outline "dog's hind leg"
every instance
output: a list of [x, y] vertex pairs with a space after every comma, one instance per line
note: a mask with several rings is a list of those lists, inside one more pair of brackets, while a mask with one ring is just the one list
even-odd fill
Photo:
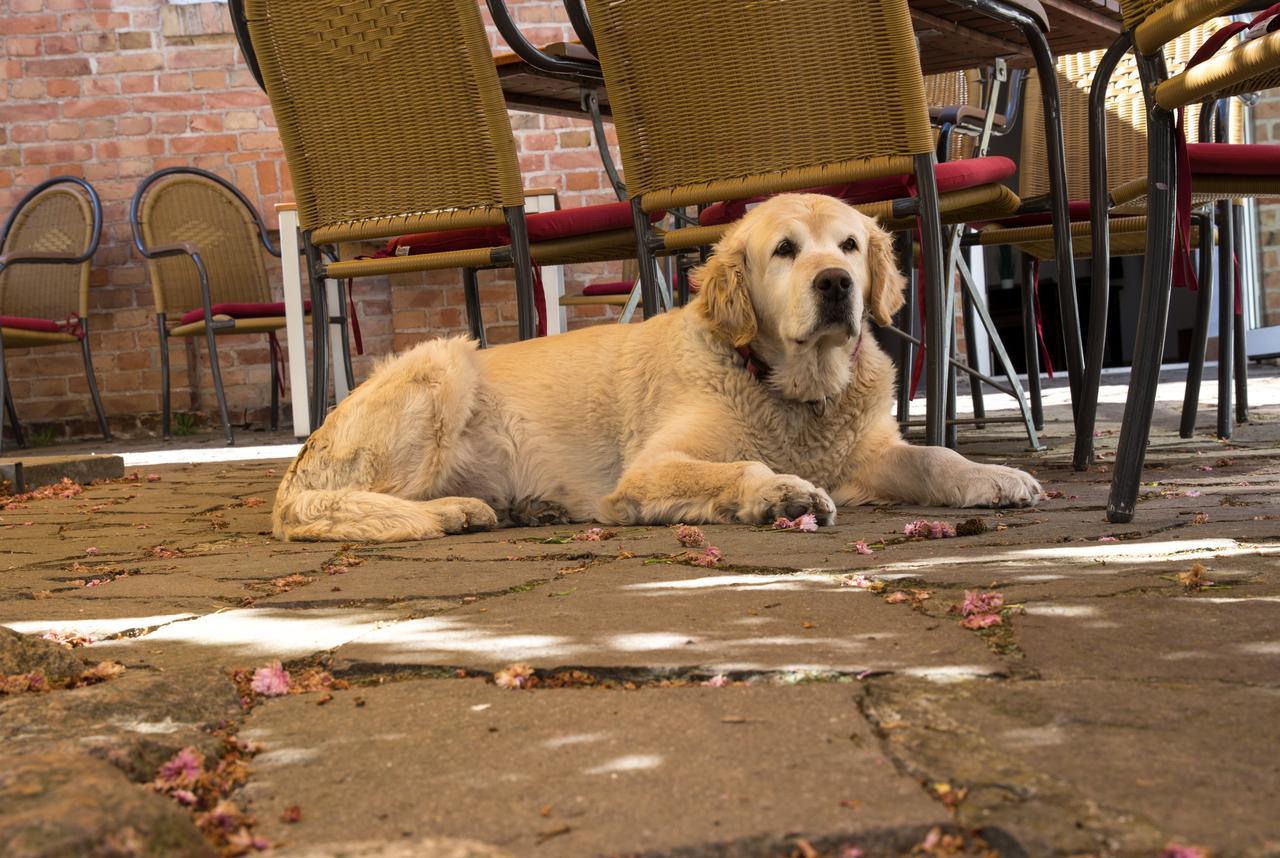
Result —
[[448, 497], [424, 501], [409, 500], [374, 492], [351, 490], [310, 490], [298, 493], [276, 507], [275, 532], [279, 538], [294, 541], [360, 541], [383, 542], [438, 538], [448, 534], [491, 529], [498, 524], [492, 507], [474, 498]]

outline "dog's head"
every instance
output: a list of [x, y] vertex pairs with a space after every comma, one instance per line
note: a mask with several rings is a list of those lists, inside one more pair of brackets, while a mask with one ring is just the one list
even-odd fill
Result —
[[867, 316], [886, 326], [902, 304], [905, 281], [896, 264], [890, 234], [849, 205], [824, 195], [784, 194], [772, 198], [753, 209], [723, 236], [710, 260], [694, 274], [700, 292], [694, 305], [717, 333], [736, 347], [748, 345], [774, 368], [769, 383], [787, 398], [806, 400], [829, 398], [848, 384], [851, 372], [848, 356], [863, 333]]

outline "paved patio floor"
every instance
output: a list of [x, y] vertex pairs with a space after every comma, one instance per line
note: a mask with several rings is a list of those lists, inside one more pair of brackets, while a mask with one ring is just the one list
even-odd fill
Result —
[[[51, 683], [84, 686], [0, 694], [0, 855], [230, 855], [269, 847], [273, 854], [387, 856], [1158, 855], [1175, 844], [1239, 856], [1280, 855], [1280, 372], [1254, 369], [1251, 421], [1229, 442], [1216, 441], [1207, 409], [1194, 440], [1176, 438], [1177, 377], [1160, 406], [1137, 520], [1113, 527], [1102, 518], [1123, 389], [1110, 389], [1100, 410], [1102, 467], [1073, 473], [1064, 405], [1050, 405], [1046, 452], [1030, 453], [1011, 425], [961, 432], [967, 455], [1032, 468], [1052, 495], [1037, 508], [996, 513], [880, 506], [841, 510], [837, 526], [807, 533], [734, 526], [702, 527], [724, 559], [699, 567], [670, 527], [624, 528], [591, 542], [585, 526], [512, 530], [385, 546], [275, 543], [268, 515], [283, 461], [139, 467], [130, 478], [0, 509], [0, 623], [21, 634], [70, 638], [77, 648], [0, 635], [0, 675], [44, 670]], [[963, 525], [955, 538], [907, 539], [903, 528], [917, 518]], [[105, 660], [128, 668], [117, 675], [76, 673]], [[278, 659], [291, 678], [262, 670]]]

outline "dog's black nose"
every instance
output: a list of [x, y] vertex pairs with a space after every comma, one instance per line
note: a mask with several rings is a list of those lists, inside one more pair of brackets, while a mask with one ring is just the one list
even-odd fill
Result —
[[818, 273], [813, 282], [813, 286], [820, 294], [824, 301], [838, 302], [848, 298], [852, 287], [852, 279], [848, 272], [839, 268], [828, 268]]

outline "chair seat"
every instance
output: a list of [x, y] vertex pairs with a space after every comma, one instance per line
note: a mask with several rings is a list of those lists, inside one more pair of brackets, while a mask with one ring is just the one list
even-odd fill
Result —
[[590, 297], [616, 295], [629, 295], [635, 285], [633, 281], [616, 281], [612, 282], [590, 284], [583, 288], [581, 294]]
[[1280, 145], [1267, 144], [1199, 143], [1189, 143], [1187, 147], [1192, 174], [1225, 175], [1280, 176]]
[[[211, 309], [215, 317], [222, 316], [233, 319], [250, 319], [286, 316], [285, 304], [281, 301], [272, 303], [238, 303], [214, 304]], [[197, 308], [182, 315], [179, 320], [179, 325], [187, 325], [204, 319], [204, 308]], [[304, 301], [304, 312], [310, 312], [310, 301]]]
[[0, 315], [0, 327], [43, 333], [59, 333], [65, 330], [63, 325], [55, 321], [37, 318], [21, 317]]
[[[530, 242], [534, 244], [607, 232], [631, 229], [633, 224], [630, 203], [618, 202], [553, 211], [527, 214], [526, 219]], [[410, 234], [393, 239], [375, 255], [379, 257], [412, 255], [502, 246], [510, 243], [509, 229], [504, 225]], [[650, 214], [651, 222], [658, 222], [666, 213], [660, 211]]]
[[[1012, 177], [1018, 169], [1013, 161], [1003, 156], [991, 156], [982, 158], [965, 159], [938, 164], [935, 173], [939, 193], [944, 194], [1001, 182]], [[837, 197], [851, 204], [866, 203], [914, 196], [915, 180], [910, 173], [859, 181], [845, 184], [816, 187], [805, 192]], [[764, 195], [750, 198], [712, 204], [699, 215], [699, 223], [704, 226], [722, 225], [740, 219], [751, 206], [764, 200]]]

